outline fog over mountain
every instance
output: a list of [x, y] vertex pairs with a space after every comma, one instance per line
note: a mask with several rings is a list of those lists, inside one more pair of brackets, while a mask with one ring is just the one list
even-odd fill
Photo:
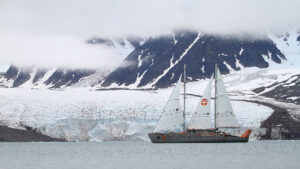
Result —
[[111, 38], [130, 37], [161, 36], [168, 35], [173, 30], [181, 30], [198, 31], [216, 35], [249, 36], [255, 39], [259, 39], [264, 38], [267, 32], [277, 33], [281, 33], [291, 29], [296, 29], [300, 27], [300, 16], [297, 11], [300, 11], [300, 1], [296, 0], [283, 1], [283, 0], [274, 1], [268, 0], [229, 0], [225, 1], [219, 0], [203, 0], [199, 1], [187, 0], [154, 0], [148, 1], [132, 0], [120, 1], [114, 0], [106, 1], [102, 0], [98, 1], [47, 1], [30, 0], [26, 1], [16, 1], [0, 0], [0, 22], [1, 26], [0, 31], [0, 65], [6, 65], [11, 63], [15, 63], [28, 66], [34, 64], [44, 66], [61, 66], [79, 68], [91, 68], [106, 66], [115, 66], [121, 63], [120, 59], [116, 53], [109, 48], [99, 45], [86, 45], [85, 41], [93, 36]]

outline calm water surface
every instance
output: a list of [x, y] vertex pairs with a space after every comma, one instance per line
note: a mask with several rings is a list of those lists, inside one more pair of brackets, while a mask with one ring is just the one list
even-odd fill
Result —
[[94, 142], [72, 143], [0, 143], [0, 169], [185, 169], [206, 169], [210, 168], [215, 169], [221, 169], [225, 168], [232, 169], [300, 169], [300, 141], [252, 141], [247, 143], [199, 144], [154, 144], [147, 142], [108, 142], [98, 143]]

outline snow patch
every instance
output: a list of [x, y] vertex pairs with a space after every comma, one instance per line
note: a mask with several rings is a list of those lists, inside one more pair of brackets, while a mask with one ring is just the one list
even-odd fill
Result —
[[138, 57], [138, 68], [141, 67], [142, 63], [141, 57], [141, 53]]
[[229, 72], [234, 72], [236, 70], [232, 69], [232, 67], [227, 63], [225, 62], [227, 61], [223, 61], [223, 65], [224, 63], [229, 70]]
[[181, 55], [178, 60], [174, 61], [176, 62], [174, 64], [173, 61], [174, 56], [173, 55], [171, 62], [170, 60], [170, 64], [169, 68], [168, 68], [165, 70], [164, 71], [161, 75], [156, 78], [150, 85], [153, 86], [163, 77], [178, 63], [179, 63], [179, 62], [188, 52], [199, 39], [201, 35], [200, 31], [197, 36], [194, 40], [188, 47]]
[[204, 65], [201, 66], [201, 70], [204, 74]]
[[244, 50], [244, 48], [241, 48], [239, 52], [239, 55], [243, 55], [242, 54]]
[[178, 41], [177, 39], [176, 41], [175, 35], [172, 31], [173, 42], [174, 40], [174, 44], [175, 46]]

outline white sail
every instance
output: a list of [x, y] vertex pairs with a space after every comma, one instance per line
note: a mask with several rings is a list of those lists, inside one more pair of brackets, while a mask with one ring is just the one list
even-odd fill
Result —
[[203, 94], [203, 96], [200, 100], [193, 115], [189, 124], [188, 127], [189, 130], [198, 129], [210, 129], [212, 128], [211, 119], [211, 92], [213, 76], [212, 76]]
[[222, 80], [220, 72], [216, 66], [216, 92], [216, 111], [215, 109], [216, 117], [216, 128], [232, 128], [239, 127], [235, 118], [231, 104], [227, 95], [223, 80]]
[[179, 95], [181, 83], [180, 80], [181, 80], [181, 76], [175, 87], [166, 105], [160, 118], [156, 127], [155, 126], [154, 132], [163, 131], [168, 131], [176, 129], [176, 128], [181, 127], [184, 121], [183, 115], [183, 111], [180, 105]]

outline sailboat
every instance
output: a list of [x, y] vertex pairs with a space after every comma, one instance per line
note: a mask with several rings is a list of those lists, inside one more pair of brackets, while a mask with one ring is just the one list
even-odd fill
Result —
[[[167, 103], [153, 132], [148, 134], [149, 137], [152, 143], [207, 143], [230, 142], [248, 142], [251, 131], [250, 129], [246, 130], [244, 134], [240, 136], [236, 136], [222, 131], [219, 129], [227, 129], [240, 128], [235, 118], [231, 104], [226, 92], [226, 90], [217, 65], [216, 64], [214, 73], [210, 79], [201, 99], [196, 107], [189, 124], [186, 127], [185, 113], [186, 83], [186, 67], [184, 64], [184, 105], [182, 110], [180, 103], [180, 96], [181, 76], [172, 92]], [[214, 114], [211, 113], [211, 93], [213, 80], [215, 84], [215, 88]], [[211, 118], [212, 114], [214, 117], [214, 121], [212, 125]]]

